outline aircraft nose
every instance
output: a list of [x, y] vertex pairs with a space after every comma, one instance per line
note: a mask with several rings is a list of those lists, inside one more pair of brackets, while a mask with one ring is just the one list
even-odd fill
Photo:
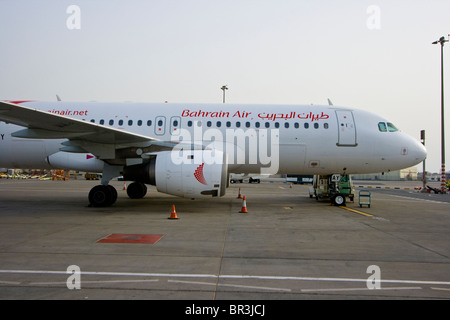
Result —
[[425, 160], [427, 156], [427, 151], [423, 144], [415, 140], [414, 143], [413, 147], [411, 148], [412, 153], [411, 153], [417, 163], [419, 163]]

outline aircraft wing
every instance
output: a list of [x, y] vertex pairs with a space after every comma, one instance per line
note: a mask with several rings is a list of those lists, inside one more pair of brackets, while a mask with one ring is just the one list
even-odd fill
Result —
[[12, 133], [12, 137], [38, 139], [69, 139], [70, 143], [64, 144], [67, 151], [78, 152], [86, 151], [100, 157], [102, 159], [116, 159], [116, 154], [115, 150], [130, 147], [148, 147], [153, 146], [152, 151], [157, 151], [162, 148], [168, 148], [173, 147], [174, 143], [161, 141], [155, 138], [105, 126], [52, 113], [4, 101], [0, 101], [0, 121], [15, 124], [26, 128]]

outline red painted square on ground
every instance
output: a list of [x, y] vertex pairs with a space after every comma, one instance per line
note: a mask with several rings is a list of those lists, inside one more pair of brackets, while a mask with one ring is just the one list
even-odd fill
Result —
[[141, 234], [111, 234], [97, 241], [97, 243], [124, 243], [145, 244], [154, 244], [160, 240], [164, 235]]

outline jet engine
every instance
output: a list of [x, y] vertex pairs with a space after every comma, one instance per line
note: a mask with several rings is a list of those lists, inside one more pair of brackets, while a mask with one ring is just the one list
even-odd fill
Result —
[[149, 155], [149, 160], [142, 164], [127, 166], [124, 167], [123, 174], [124, 180], [138, 182], [157, 186], [157, 191], [186, 198], [194, 198], [223, 196], [227, 185], [228, 167], [226, 153], [216, 150], [184, 150], [180, 151], [164, 151]]

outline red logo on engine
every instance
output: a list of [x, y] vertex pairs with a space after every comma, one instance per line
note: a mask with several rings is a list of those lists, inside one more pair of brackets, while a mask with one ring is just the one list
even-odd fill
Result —
[[204, 176], [203, 171], [204, 163], [203, 163], [199, 166], [198, 166], [194, 173], [195, 178], [201, 183], [205, 185], [207, 185], [207, 183]]

